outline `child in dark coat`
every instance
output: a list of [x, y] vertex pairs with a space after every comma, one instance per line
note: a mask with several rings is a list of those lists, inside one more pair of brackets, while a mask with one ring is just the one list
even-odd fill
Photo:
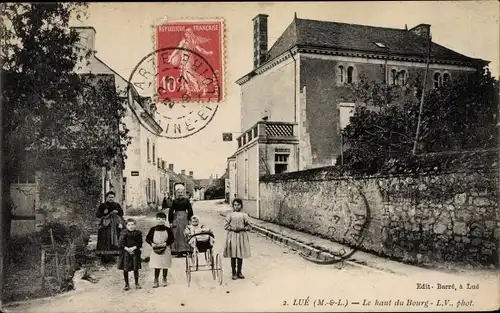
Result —
[[125, 285], [124, 290], [130, 290], [129, 281], [129, 271], [134, 271], [135, 289], [141, 289], [139, 282], [139, 269], [141, 269], [141, 250], [143, 242], [142, 233], [136, 229], [136, 222], [133, 218], [126, 221], [126, 230], [121, 233], [119, 243], [119, 247], [121, 250], [118, 266], [118, 270], [123, 270]]

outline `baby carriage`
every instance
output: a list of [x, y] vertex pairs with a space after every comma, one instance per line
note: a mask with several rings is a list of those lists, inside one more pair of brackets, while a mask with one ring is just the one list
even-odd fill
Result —
[[[222, 285], [223, 279], [223, 272], [221, 258], [219, 254], [214, 255], [213, 251], [213, 247], [208, 240], [206, 241], [201, 241], [196, 240], [197, 251], [192, 251], [186, 255], [186, 275], [188, 283], [188, 286], [190, 286], [191, 280], [191, 273], [201, 271], [211, 271], [214, 280], [218, 281], [220, 285]], [[201, 232], [190, 236], [186, 239], [189, 241], [198, 238], [202, 236], [206, 237], [207, 236], [214, 238], [213, 232], [209, 231], [207, 232]], [[205, 263], [203, 264], [199, 264], [199, 257], [200, 253], [204, 255]]]

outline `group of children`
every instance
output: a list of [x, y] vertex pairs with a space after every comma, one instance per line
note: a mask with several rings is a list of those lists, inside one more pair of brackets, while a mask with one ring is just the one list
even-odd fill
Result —
[[[226, 216], [224, 228], [227, 232], [225, 245], [222, 257], [231, 258], [232, 280], [244, 279], [242, 272], [243, 259], [251, 257], [248, 232], [250, 228], [248, 213], [241, 212], [243, 204], [241, 199], [234, 199], [232, 205], [234, 210]], [[168, 271], [172, 263], [172, 256], [170, 247], [174, 241], [173, 231], [166, 224], [167, 218], [165, 213], [160, 212], [156, 214], [157, 225], [150, 229], [145, 240], [153, 249], [150, 256], [149, 267], [154, 269], [154, 281], [153, 288], [159, 287], [159, 276], [162, 271], [162, 285], [166, 287]], [[123, 271], [125, 283], [124, 290], [130, 290], [129, 277], [129, 272], [133, 271], [134, 275], [135, 289], [141, 289], [139, 282], [139, 271], [142, 267], [141, 258], [141, 251], [143, 243], [142, 231], [136, 230], [137, 222], [133, 219], [126, 219], [126, 230], [121, 233], [119, 244], [121, 252], [118, 264], [118, 269]], [[215, 240], [209, 228], [201, 224], [198, 216], [192, 216], [189, 224], [185, 230], [185, 236], [193, 251], [193, 256], [198, 250], [212, 248]]]

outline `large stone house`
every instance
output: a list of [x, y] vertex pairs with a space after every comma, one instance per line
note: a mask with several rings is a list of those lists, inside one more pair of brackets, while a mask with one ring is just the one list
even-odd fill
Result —
[[[131, 140], [126, 153], [127, 157], [124, 162], [121, 184], [108, 187], [120, 195], [120, 201], [125, 211], [130, 208], [139, 209], [144, 209], [149, 206], [155, 207], [159, 205], [164, 192], [168, 192], [168, 182], [164, 182], [167, 176], [166, 169], [160, 167], [163, 160], [159, 154], [158, 141], [163, 130], [155, 118], [155, 107], [147, 98], [141, 97], [132, 87], [133, 97], [133, 108], [127, 106], [127, 112], [123, 120], [128, 130]], [[114, 75], [117, 92], [125, 97], [129, 82], [99, 58], [92, 52], [86, 61], [78, 66], [81, 73], [90, 72], [96, 74], [107, 74]], [[91, 52], [95, 50], [95, 40], [96, 32], [93, 27], [73, 27], [80, 33], [81, 45]]]
[[[259, 14], [253, 19], [254, 33], [253, 37], [254, 47], [253, 70], [236, 81], [241, 87], [241, 135], [237, 138], [238, 148], [234, 155], [228, 159], [229, 177], [236, 176], [230, 192], [231, 198], [238, 197], [244, 199], [246, 211], [258, 217], [259, 177], [263, 175], [325, 166], [334, 164], [341, 151], [341, 126], [345, 126], [354, 108], [354, 100], [350, 84], [356, 83], [362, 77], [370, 81], [384, 82], [404, 88], [412, 88], [423, 83], [430, 38], [430, 24], [421, 24], [409, 29], [398, 29], [294, 18], [272, 47], [268, 50], [267, 15]], [[432, 42], [428, 77], [425, 83], [428, 88], [435, 88], [469, 74], [487, 65], [487, 61], [468, 57], [436, 43]]]

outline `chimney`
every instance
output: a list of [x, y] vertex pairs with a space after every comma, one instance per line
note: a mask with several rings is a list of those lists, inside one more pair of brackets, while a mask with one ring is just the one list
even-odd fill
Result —
[[90, 57], [94, 56], [96, 31], [93, 27], [85, 26], [80, 27], [70, 27], [70, 29], [75, 31], [79, 34], [80, 38], [79, 42], [76, 45], [81, 49], [77, 52], [79, 57], [84, 57], [75, 64], [75, 70], [78, 74], [91, 72], [88, 63], [88, 59], [86, 59], [88, 53], [90, 52]]
[[185, 175], [185, 170], [181, 170], [181, 174], [184, 175]]
[[194, 172], [193, 171], [189, 171], [189, 176], [192, 177], [193, 177]]
[[414, 33], [418, 35], [428, 39], [430, 36], [430, 29], [431, 25], [429, 24], [420, 24], [409, 30], [409, 31]]
[[170, 164], [169, 163], [168, 168], [173, 171], [174, 169], [174, 164]]
[[268, 48], [268, 25], [267, 21], [268, 15], [264, 14], [259, 14], [253, 19], [254, 33], [253, 37], [254, 47], [254, 69], [257, 68], [266, 61], [267, 52]]
[[96, 31], [93, 27], [87, 26], [83, 26], [79, 27], [71, 27], [71, 30], [75, 30], [80, 36], [80, 40], [79, 45], [80, 45], [91, 51], [95, 51], [95, 41]]

